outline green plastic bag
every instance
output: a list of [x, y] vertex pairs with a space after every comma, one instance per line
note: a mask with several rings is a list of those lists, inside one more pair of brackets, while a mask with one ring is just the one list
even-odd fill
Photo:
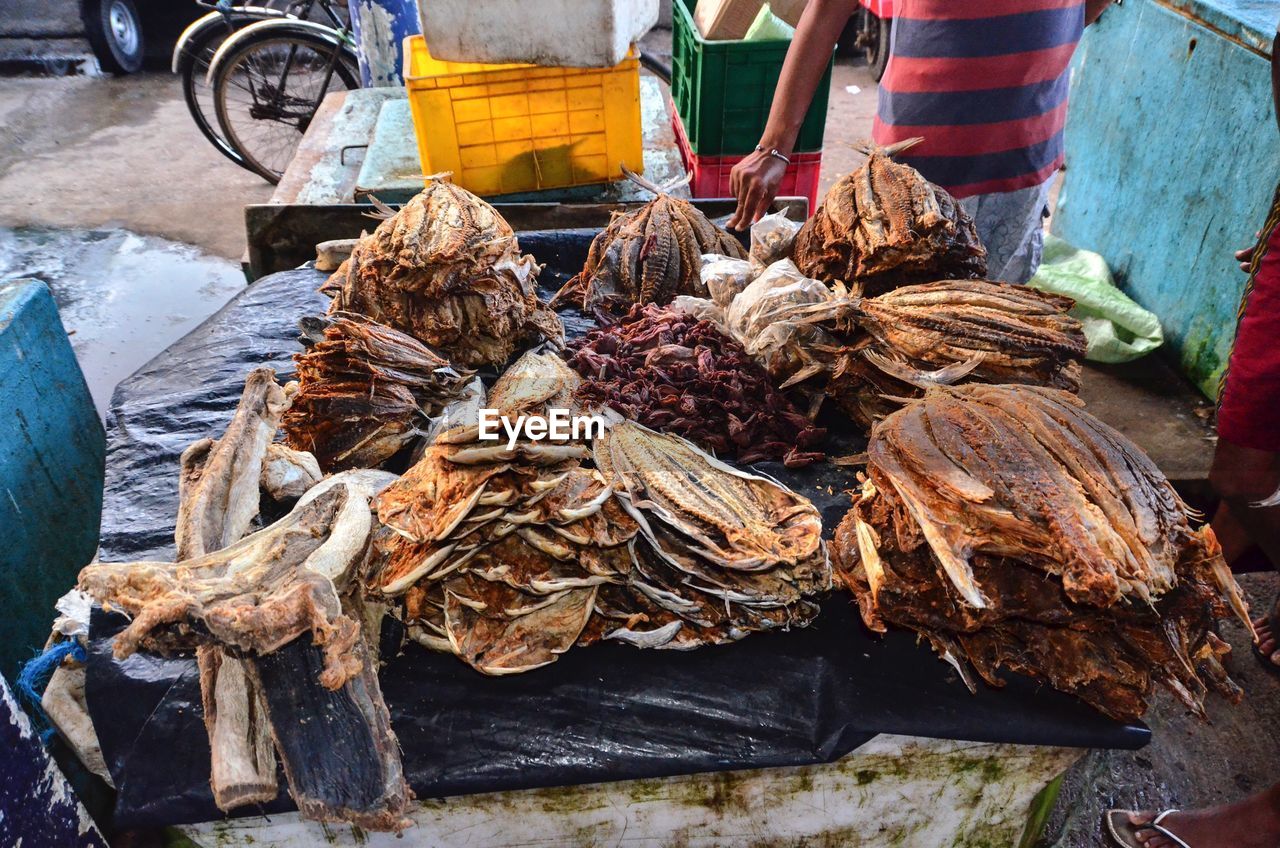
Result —
[[743, 41], [768, 40], [790, 40], [794, 35], [795, 31], [793, 27], [773, 13], [768, 3], [764, 3], [744, 37]]
[[1104, 258], [1096, 253], [1076, 248], [1053, 235], [1046, 235], [1041, 266], [1028, 283], [1032, 288], [1073, 298], [1076, 303], [1070, 314], [1082, 322], [1087, 342], [1086, 359], [1108, 363], [1127, 362], [1142, 356], [1163, 344], [1163, 333], [1157, 316], [1140, 306], [1117, 288]]

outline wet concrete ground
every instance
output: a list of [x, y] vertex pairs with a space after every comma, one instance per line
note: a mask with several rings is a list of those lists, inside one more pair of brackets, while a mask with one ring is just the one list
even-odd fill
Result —
[[26, 228], [0, 229], [0, 280], [18, 277], [33, 277], [49, 284], [100, 416], [106, 416], [113, 387], [169, 345], [186, 334], [245, 285], [239, 263], [209, 255], [193, 247], [152, 236], [143, 236], [120, 229], [82, 229]]

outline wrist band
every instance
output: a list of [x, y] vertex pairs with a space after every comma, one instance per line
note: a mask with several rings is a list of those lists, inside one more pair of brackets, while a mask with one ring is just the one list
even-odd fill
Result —
[[791, 162], [790, 158], [780, 152], [775, 147], [766, 151], [761, 145], [757, 145], [756, 150], [758, 152], [764, 152], [770, 156], [778, 159], [789, 165]]

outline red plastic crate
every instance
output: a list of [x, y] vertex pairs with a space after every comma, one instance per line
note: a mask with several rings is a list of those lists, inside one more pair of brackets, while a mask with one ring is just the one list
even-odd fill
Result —
[[[680, 116], [675, 110], [670, 110], [670, 117], [684, 168], [693, 175], [690, 187], [692, 198], [728, 198], [734, 196], [730, 186], [730, 175], [732, 168], [746, 157], [742, 155], [701, 155], [693, 152]], [[822, 156], [821, 152], [792, 153], [790, 164], [784, 173], [778, 192], [778, 196], [803, 196], [809, 199], [809, 214], [812, 215], [818, 204], [818, 191]]]

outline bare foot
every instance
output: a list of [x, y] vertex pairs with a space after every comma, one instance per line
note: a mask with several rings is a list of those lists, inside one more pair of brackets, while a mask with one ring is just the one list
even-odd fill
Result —
[[[1277, 848], [1280, 844], [1280, 784], [1236, 803], [1200, 810], [1173, 813], [1162, 820], [1161, 825], [1177, 836], [1191, 848]], [[1139, 828], [1134, 835], [1145, 848], [1178, 848], [1178, 844], [1154, 829], [1139, 827], [1154, 820], [1155, 813], [1145, 812], [1130, 816], [1131, 823]]]
[[1259, 639], [1258, 650], [1274, 664], [1280, 667], [1280, 634], [1273, 633], [1269, 617], [1265, 616], [1252, 622]]

